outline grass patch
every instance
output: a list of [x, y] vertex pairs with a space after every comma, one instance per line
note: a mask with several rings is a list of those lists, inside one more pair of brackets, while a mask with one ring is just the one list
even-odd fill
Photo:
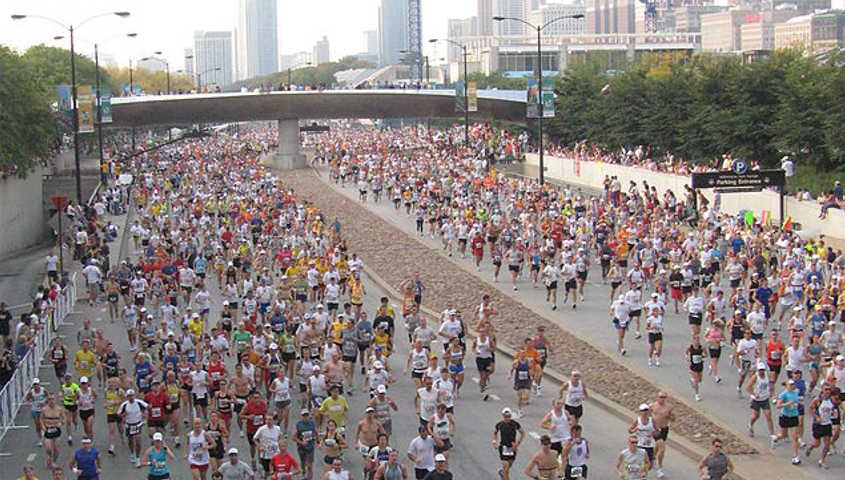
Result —
[[841, 168], [829, 171], [823, 171], [818, 169], [816, 165], [805, 163], [797, 163], [795, 167], [795, 174], [793, 178], [793, 188], [796, 190], [800, 188], [807, 189], [815, 199], [822, 191], [829, 191], [833, 189], [835, 180], [840, 180], [845, 176], [845, 172]]

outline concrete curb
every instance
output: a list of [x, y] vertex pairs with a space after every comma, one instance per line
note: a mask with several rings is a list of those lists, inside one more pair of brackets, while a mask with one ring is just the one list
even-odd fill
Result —
[[[676, 394], [673, 390], [657, 384], [657, 386], [676, 396], [675, 401], [681, 401], [688, 407], [703, 415], [718, 426], [731, 433], [759, 452], [758, 454], [736, 455], [731, 456], [735, 468], [733, 477], [745, 480], [750, 480], [764, 477], [768, 479], [775, 478], [790, 466], [787, 462], [760, 448], [760, 446], [752, 443], [741, 433], [734, 428], [726, 425], [722, 421], [682, 400], [682, 396]], [[588, 402], [625, 422], [632, 422], [636, 417], [634, 412], [624, 408], [607, 397], [591, 391]], [[670, 437], [666, 444], [697, 463], [710, 451], [677, 434]], [[364, 264], [363, 269], [372, 280], [401, 303], [402, 296], [396, 289], [380, 277], [372, 268]], [[567, 376], [551, 369], [545, 369], [544, 374], [561, 384], [569, 380]], [[497, 343], [497, 351], [511, 359], [515, 358], [515, 350]], [[439, 325], [440, 321], [438, 313], [422, 305], [421, 311]], [[789, 478], [800, 478], [809, 480], [815, 477], [798, 470], [792, 470]], [[317, 168], [311, 167], [312, 173], [334, 190], [334, 187]], [[530, 310], [545, 318], [543, 314], [536, 311], [517, 298], [507, 296]], [[469, 336], [474, 337], [477, 333], [470, 329]], [[455, 264], [459, 269], [463, 266]]]

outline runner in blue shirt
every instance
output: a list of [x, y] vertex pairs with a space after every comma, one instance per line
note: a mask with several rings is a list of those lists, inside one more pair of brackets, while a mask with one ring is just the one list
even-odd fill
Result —
[[790, 436], [792, 443], [792, 464], [799, 465], [801, 461], [798, 455], [799, 441], [798, 443], [799, 409], [799, 393], [794, 380], [790, 379], [786, 383], [786, 389], [779, 394], [777, 398], [777, 406], [780, 410], [779, 424], [780, 428], [780, 433], [772, 438], [771, 446], [774, 451], [778, 441]]
[[78, 478], [85, 480], [99, 480], [99, 475], [101, 472], [101, 463], [99, 453], [97, 449], [92, 447], [90, 438], [86, 437], [82, 439], [82, 447], [75, 451], [74, 455], [71, 459], [70, 464], [71, 469], [77, 473]]

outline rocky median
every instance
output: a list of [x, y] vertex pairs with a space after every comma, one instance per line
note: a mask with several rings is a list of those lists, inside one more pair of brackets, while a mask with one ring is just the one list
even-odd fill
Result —
[[[478, 303], [483, 294], [489, 294], [500, 314], [493, 319], [501, 343], [515, 349], [519, 349], [524, 338], [533, 336], [538, 325], [547, 326], [546, 335], [555, 349], [548, 363], [556, 372], [565, 373], [578, 367], [590, 389], [614, 401], [633, 412], [640, 403], [654, 401], [659, 389], [637, 373], [619, 364], [602, 352], [497, 290], [445, 257], [333, 189], [310, 170], [278, 172], [284, 184], [295, 189], [298, 197], [313, 203], [330, 219], [336, 215], [341, 223], [341, 230], [351, 252], [355, 252], [385, 281], [398, 291], [400, 284], [418, 270], [426, 286], [423, 303], [437, 312], [445, 309], [448, 301], [468, 314]], [[726, 453], [739, 454], [757, 453], [748, 443], [710, 421], [707, 417], [670, 396], [677, 418], [670, 429], [709, 451], [710, 438], [715, 435], [722, 438]]]

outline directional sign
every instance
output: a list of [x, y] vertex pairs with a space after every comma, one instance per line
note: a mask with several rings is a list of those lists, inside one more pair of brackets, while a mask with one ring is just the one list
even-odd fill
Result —
[[51, 201], [58, 211], [59, 210], [63, 210], [66, 205], [67, 205], [68, 199], [67, 197], [63, 196], [55, 196], [51, 198]]
[[735, 173], [739, 175], [744, 175], [748, 169], [748, 165], [746, 161], [742, 159], [734, 159], [731, 165], [731, 170]]
[[692, 174], [692, 189], [716, 189], [722, 192], [750, 192], [759, 191], [765, 188], [776, 187], [783, 187], [785, 184], [785, 175], [783, 170], [761, 170], [757, 171], [751, 171], [744, 174], [738, 174], [733, 171], [708, 172]]

